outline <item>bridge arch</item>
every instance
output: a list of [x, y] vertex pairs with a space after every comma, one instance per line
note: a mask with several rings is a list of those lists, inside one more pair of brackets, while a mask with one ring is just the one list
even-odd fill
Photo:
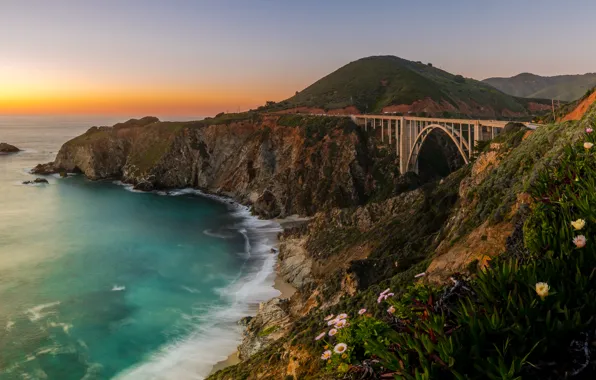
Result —
[[411, 147], [407, 162], [407, 171], [413, 171], [417, 172], [418, 157], [424, 142], [432, 132], [438, 129], [439, 130], [449, 137], [456, 146], [465, 164], [469, 163], [470, 148], [468, 143], [465, 138], [462, 137], [458, 131], [451, 129], [439, 124], [429, 124], [420, 131], [414, 140]]

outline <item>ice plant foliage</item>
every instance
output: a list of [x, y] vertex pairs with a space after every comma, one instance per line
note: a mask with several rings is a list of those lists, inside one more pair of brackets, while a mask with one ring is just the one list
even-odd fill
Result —
[[[345, 318], [334, 319], [336, 334], [324, 349], [333, 349], [324, 366], [332, 378], [345, 378], [344, 373], [356, 374], [350, 378], [457, 379], [527, 379], [556, 380], [566, 378], [596, 378], [596, 319], [596, 246], [587, 242], [596, 231], [590, 222], [596, 218], [596, 162], [590, 150], [596, 142], [596, 135], [591, 127], [585, 129], [585, 140], [568, 146], [559, 154], [557, 164], [540, 169], [528, 190], [533, 202], [523, 226], [522, 249], [481, 257], [477, 269], [469, 278], [454, 274], [447, 283], [441, 286], [425, 284], [408, 277], [413, 285], [401, 287], [400, 279], [392, 278], [390, 283], [399, 283], [399, 296], [394, 296], [389, 287], [377, 295], [378, 311], [368, 313], [363, 307], [348, 325]], [[550, 125], [528, 137], [546, 140], [545, 134]], [[497, 178], [506, 182], [520, 178]], [[591, 116], [596, 120], [596, 105]], [[522, 163], [532, 168], [533, 161]], [[366, 302], [375, 302], [372, 294]]]

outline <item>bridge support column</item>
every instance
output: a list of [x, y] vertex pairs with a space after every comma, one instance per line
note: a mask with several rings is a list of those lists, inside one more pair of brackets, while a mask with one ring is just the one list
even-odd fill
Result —
[[[400, 145], [399, 132], [400, 128], [399, 122], [400, 124], [400, 119], [396, 119], [395, 122], [395, 136], [396, 152], [396, 156], [398, 156], [399, 158], [400, 152]], [[403, 128], [403, 124], [401, 127], [402, 128]]]
[[400, 133], [399, 154], [400, 168], [400, 174], [405, 174], [408, 169], [408, 159], [410, 154], [411, 148], [411, 140], [412, 128], [411, 121], [406, 120], [403, 116], [400, 119], [401, 128]]
[[391, 125], [392, 120], [390, 118], [388, 121], [388, 130], [389, 144], [393, 143], [392, 142]]
[[474, 152], [474, 148], [477, 146], [477, 142], [484, 139], [483, 136], [480, 136], [481, 132], [481, 129], [479, 120], [474, 121], [474, 134], [473, 143], [470, 147], [470, 152], [469, 156], [471, 160], [472, 157]]

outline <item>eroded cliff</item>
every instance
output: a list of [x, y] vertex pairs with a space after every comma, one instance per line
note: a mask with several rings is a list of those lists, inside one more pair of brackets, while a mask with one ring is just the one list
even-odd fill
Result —
[[326, 118], [285, 115], [281, 116], [263, 116], [256, 114], [247, 114], [232, 120], [212, 119], [186, 123], [163, 122], [151, 117], [126, 122], [110, 127], [93, 127], [84, 134], [64, 144], [53, 163], [39, 166], [33, 170], [38, 174], [52, 172], [81, 172], [93, 180], [116, 178], [143, 190], [191, 187], [230, 196], [245, 204], [252, 204], [255, 212], [268, 218], [293, 214], [310, 215], [319, 210], [362, 204], [379, 192], [390, 191], [399, 176], [394, 156], [389, 155], [384, 148], [379, 148], [348, 118]]

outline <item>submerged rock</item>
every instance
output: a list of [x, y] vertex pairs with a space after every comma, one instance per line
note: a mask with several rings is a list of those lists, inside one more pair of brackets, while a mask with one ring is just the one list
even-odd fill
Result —
[[15, 153], [20, 151], [20, 149], [15, 146], [5, 143], [0, 143], [0, 154], [11, 153]]
[[50, 163], [43, 164], [39, 164], [32, 169], [31, 172], [33, 174], [46, 175], [53, 174], [57, 172], [57, 170], [56, 170], [53, 162], [48, 162]]
[[49, 183], [46, 179], [42, 178], [36, 178], [35, 180], [31, 181], [24, 181], [23, 184], [47, 184]]

